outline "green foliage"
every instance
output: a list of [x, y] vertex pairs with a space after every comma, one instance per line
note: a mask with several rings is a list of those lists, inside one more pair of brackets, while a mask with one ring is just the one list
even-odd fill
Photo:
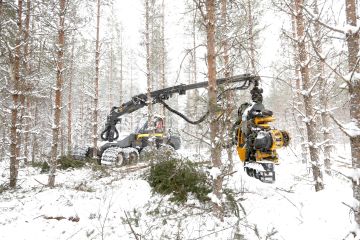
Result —
[[173, 158], [160, 161], [156, 163], [151, 166], [150, 173], [147, 179], [151, 187], [157, 192], [165, 195], [170, 194], [174, 194], [170, 199], [171, 201], [179, 203], [183, 203], [187, 201], [188, 193], [193, 193], [197, 198], [200, 202], [205, 202], [210, 200], [207, 196], [211, 191], [211, 187], [207, 180], [206, 174], [200, 171], [196, 168], [195, 164], [187, 160], [183, 161], [178, 159]]
[[41, 166], [41, 172], [39, 173], [48, 173], [50, 169], [50, 168], [49, 164], [45, 161], [44, 161]]
[[32, 162], [31, 165], [31, 166], [35, 168], [39, 168], [41, 169], [40, 173], [42, 174], [44, 173], [48, 173], [50, 169], [50, 168], [49, 164], [45, 161], [41, 162], [40, 160], [40, 162], [34, 161], [36, 162]]
[[226, 201], [225, 206], [228, 211], [233, 214], [237, 217], [241, 216], [240, 215], [240, 210], [237, 201], [235, 197], [235, 194], [233, 190], [225, 188], [223, 191], [226, 197]]
[[73, 157], [69, 156], [61, 156], [59, 160], [58, 159], [59, 168], [64, 170], [70, 168], [81, 168], [85, 166], [85, 161], [75, 160]]
[[10, 189], [9, 188], [8, 184], [3, 183], [5, 184], [0, 184], [0, 194], [1, 194], [6, 191]]
[[99, 178], [110, 176], [109, 170], [110, 169], [103, 165], [100, 165], [98, 159], [96, 159], [90, 158], [92, 159], [88, 159], [88, 161], [91, 167], [91, 170], [97, 173], [98, 173], [97, 176]]

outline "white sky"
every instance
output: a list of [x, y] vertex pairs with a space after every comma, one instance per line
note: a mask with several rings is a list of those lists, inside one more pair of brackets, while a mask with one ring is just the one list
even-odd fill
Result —
[[[170, 1], [165, 0], [165, 24], [166, 44], [169, 61], [166, 66], [168, 82], [173, 84], [179, 70], [180, 63], [185, 54], [185, 49], [189, 47], [189, 39], [185, 36], [186, 32], [185, 28], [188, 21], [186, 16], [184, 19], [185, 6], [184, 1]], [[144, 55], [144, 47], [139, 45], [143, 41], [144, 17], [144, 0], [115, 0], [115, 6], [117, 15], [124, 28], [124, 44], [135, 51], [138, 56], [138, 68], [143, 68], [139, 70], [144, 72], [145, 68], [145, 64], [144, 57], [139, 57], [140, 55]], [[260, 34], [260, 38], [258, 44], [262, 47], [258, 48], [260, 68], [259, 66], [260, 75], [269, 76], [273, 76], [271, 65], [280, 58], [281, 43], [280, 38], [281, 28], [283, 24], [289, 24], [288, 19], [284, 19], [280, 14], [275, 14], [273, 10], [264, 10], [264, 14], [260, 21], [262, 26], [268, 26]], [[264, 78], [264, 82], [263, 87], [266, 93], [271, 80]], [[143, 79], [141, 85], [145, 88], [145, 73], [138, 74], [139, 79]], [[181, 74], [179, 80], [176, 84], [180, 82], [186, 82], [186, 78], [185, 74]], [[271, 1], [261, 2], [269, 8], [272, 8]], [[204, 53], [200, 50], [197, 55], [200, 59], [204, 57]], [[197, 81], [204, 81], [203, 76], [199, 74]], [[197, 66], [202, 72], [205, 68], [205, 62], [202, 66]], [[339, 2], [332, 0], [331, 6], [335, 3], [339, 5]], [[339, 10], [342, 7], [333, 5]]]
[[[165, 1], [166, 14], [165, 19], [166, 24], [165, 28], [167, 48], [169, 59], [167, 69], [168, 79], [175, 79], [179, 70], [180, 63], [184, 56], [188, 41], [185, 36], [185, 23], [183, 14], [185, 10], [184, 1]], [[143, 0], [134, 0], [130, 1], [122, 0], [117, 0], [115, 6], [117, 15], [123, 26], [125, 38], [124, 44], [138, 52], [144, 51], [144, 47], [140, 46], [141, 41], [143, 41], [143, 37], [142, 33], [144, 26], [144, 11]], [[264, 16], [264, 22], [268, 27], [263, 33], [260, 42], [262, 46], [260, 50], [261, 56], [259, 61], [261, 65], [260, 69], [262, 75], [272, 75], [269, 68], [276, 56], [279, 48], [278, 32], [280, 31], [281, 26], [281, 22], [274, 19], [273, 13], [267, 12]], [[181, 75], [179, 82], [184, 82], [181, 77], [187, 77]], [[199, 58], [204, 56], [198, 54]], [[145, 77], [144, 73], [140, 78]], [[198, 81], [202, 81], [201, 77]]]

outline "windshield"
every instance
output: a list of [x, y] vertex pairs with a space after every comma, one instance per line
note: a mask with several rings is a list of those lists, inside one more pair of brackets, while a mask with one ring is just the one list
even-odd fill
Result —
[[147, 117], [143, 117], [145, 118], [140, 119], [135, 129], [135, 133], [139, 133], [140, 131], [145, 129], [146, 128], [148, 127], [144, 125], [147, 125]]

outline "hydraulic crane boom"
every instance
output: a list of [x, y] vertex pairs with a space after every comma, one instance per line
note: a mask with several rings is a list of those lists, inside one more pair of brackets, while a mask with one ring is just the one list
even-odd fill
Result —
[[[115, 126], [121, 120], [120, 117], [125, 114], [129, 114], [142, 108], [148, 105], [147, 94], [140, 94], [133, 97], [130, 101], [126, 102], [119, 107], [113, 107], [110, 113], [107, 118], [105, 126], [105, 130], [101, 134], [101, 139], [107, 141], [112, 142], [118, 138], [119, 134]], [[167, 88], [154, 91], [150, 93], [151, 97], [152, 104], [163, 103], [164, 100], [168, 100], [174, 94], [184, 95], [186, 91], [200, 88], [204, 88], [208, 86], [208, 82], [206, 81], [198, 83], [190, 84], [182, 84]], [[229, 84], [232, 83], [242, 83], [241, 85], [235, 88], [229, 90], [244, 90], [249, 88], [253, 84], [256, 86], [261, 77], [248, 74], [244, 74], [227, 78], [223, 78], [217, 79], [217, 85]]]

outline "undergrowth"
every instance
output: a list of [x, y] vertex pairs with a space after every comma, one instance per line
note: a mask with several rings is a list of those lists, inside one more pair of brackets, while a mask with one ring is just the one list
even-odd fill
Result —
[[164, 195], [172, 194], [170, 200], [177, 203], [182, 203], [186, 202], [188, 198], [188, 194], [191, 193], [201, 202], [205, 202], [210, 200], [207, 195], [211, 192], [211, 187], [207, 180], [206, 174], [198, 169], [195, 164], [187, 160], [183, 160], [175, 158], [167, 158], [169, 159], [161, 160], [152, 164], [147, 180], [154, 191]]
[[58, 160], [59, 168], [64, 170], [70, 168], [81, 168], [85, 166], [86, 162], [84, 161], [79, 160], [75, 160], [73, 157], [69, 156], [61, 156]]
[[35, 161], [31, 163], [31, 166], [35, 168], [39, 168], [41, 169], [40, 173], [48, 173], [50, 169], [50, 168], [49, 164], [45, 161]]

